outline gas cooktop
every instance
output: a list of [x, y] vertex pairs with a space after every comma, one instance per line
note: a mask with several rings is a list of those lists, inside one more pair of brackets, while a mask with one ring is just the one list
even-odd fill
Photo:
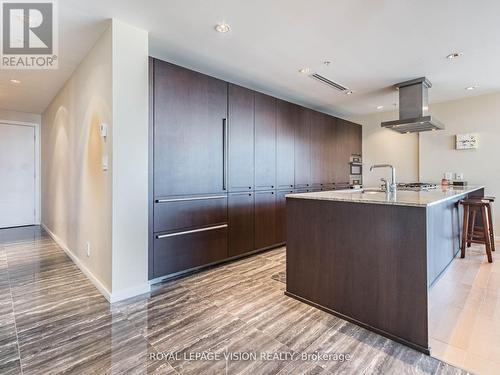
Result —
[[397, 185], [397, 189], [405, 191], [405, 190], [410, 191], [424, 191], [428, 190], [435, 189], [439, 186], [438, 185], [433, 183], [425, 183], [418, 182], [414, 183], [398, 183]]

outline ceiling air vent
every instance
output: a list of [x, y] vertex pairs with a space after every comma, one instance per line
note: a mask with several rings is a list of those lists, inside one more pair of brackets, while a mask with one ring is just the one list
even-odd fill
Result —
[[347, 91], [350, 90], [346, 87], [327, 78], [317, 73], [315, 73], [311, 75], [311, 77], [339, 91]]

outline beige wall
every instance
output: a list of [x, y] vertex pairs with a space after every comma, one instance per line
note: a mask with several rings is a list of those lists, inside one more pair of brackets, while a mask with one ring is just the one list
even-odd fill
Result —
[[[111, 216], [112, 178], [111, 171], [103, 171], [101, 167], [101, 159], [104, 154], [112, 152], [109, 140], [105, 143], [100, 136], [99, 126], [104, 122], [112, 125], [112, 30], [110, 27], [101, 37], [42, 115], [42, 223], [76, 259], [110, 294], [112, 287], [111, 262]], [[86, 241], [91, 244], [91, 257], [86, 256]]]
[[[421, 181], [440, 182], [444, 172], [461, 172], [470, 185], [485, 185], [487, 194], [495, 196], [500, 199], [500, 94], [491, 94], [430, 105], [430, 113], [445, 124], [446, 130], [416, 135], [402, 135], [380, 127], [380, 121], [398, 118], [398, 112], [379, 113], [352, 119], [363, 124], [363, 154], [365, 165], [364, 174], [366, 185], [373, 185], [377, 183], [378, 175], [372, 174], [365, 169], [373, 162], [389, 162], [395, 165], [399, 174], [398, 181]], [[454, 150], [455, 135], [461, 133], [479, 133], [479, 148], [475, 150]], [[494, 218], [496, 235], [500, 237], [500, 210], [496, 209]]]
[[[148, 254], [148, 32], [131, 27], [116, 20], [112, 20], [108, 29], [101, 37], [42, 115], [42, 223], [82, 270], [111, 302], [123, 299], [149, 291], [147, 268]], [[108, 136], [104, 139], [100, 134], [100, 123], [108, 124]], [[108, 155], [108, 171], [102, 170], [102, 157]], [[91, 243], [91, 256], [86, 255], [86, 241]]]

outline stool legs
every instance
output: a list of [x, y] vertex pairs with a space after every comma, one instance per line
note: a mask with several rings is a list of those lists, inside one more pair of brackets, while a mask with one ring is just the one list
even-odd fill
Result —
[[474, 236], [475, 225], [476, 223], [476, 217], [477, 211], [474, 207], [472, 210], [471, 217], [471, 221], [468, 233], [467, 248], [470, 248], [472, 243], [472, 240]]
[[468, 231], [469, 221], [469, 215], [470, 211], [468, 205], [464, 205], [464, 211], [463, 230], [462, 234], [461, 253], [461, 258], [465, 258], [465, 252], [466, 244], [468, 240], [468, 236], [469, 230]]
[[491, 263], [493, 262], [492, 258], [491, 249], [491, 235], [489, 227], [488, 216], [488, 211], [489, 211], [485, 205], [481, 207], [483, 220], [483, 228], [485, 243], [488, 262]]
[[490, 238], [491, 246], [491, 250], [494, 251], [495, 251], [495, 241], [493, 227], [492, 211], [492, 207], [491, 204], [490, 204], [487, 211], [488, 211], [488, 225]]

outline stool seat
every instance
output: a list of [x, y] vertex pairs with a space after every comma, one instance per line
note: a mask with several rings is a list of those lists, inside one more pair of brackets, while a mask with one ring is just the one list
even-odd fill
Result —
[[[493, 217], [491, 204], [496, 199], [493, 197], [472, 197], [472, 198], [461, 200], [460, 203], [464, 208], [464, 214], [463, 229], [461, 243], [461, 258], [465, 258], [465, 248], [470, 247], [472, 243], [477, 243], [485, 245], [488, 262], [492, 263], [492, 251], [495, 251], [495, 247], [494, 238], [492, 218]], [[478, 223], [477, 219], [478, 213], [480, 216], [481, 223]]]

